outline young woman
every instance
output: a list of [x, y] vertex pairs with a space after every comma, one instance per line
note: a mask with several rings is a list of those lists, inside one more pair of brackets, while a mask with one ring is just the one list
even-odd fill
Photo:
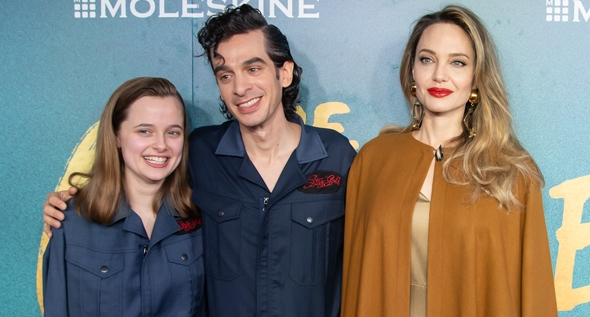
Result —
[[80, 187], [77, 193], [69, 202], [61, 228], [55, 229], [45, 252], [43, 270], [45, 316], [204, 316], [204, 277], [200, 217], [190, 199], [191, 192], [187, 183], [187, 121], [184, 103], [173, 84], [166, 79], [145, 77], [128, 80], [113, 93], [102, 114], [97, 139], [94, 166], [89, 174], [75, 173], [70, 178], [71, 185]]
[[351, 167], [347, 192], [342, 316], [535, 316], [557, 316], [551, 261], [541, 196], [542, 176], [530, 155], [519, 143], [511, 126], [511, 117], [494, 46], [484, 26], [472, 12], [462, 7], [448, 6], [441, 11], [422, 17], [415, 26], [405, 49], [400, 72], [402, 88], [412, 110], [413, 120], [407, 128], [388, 128], [362, 148]]

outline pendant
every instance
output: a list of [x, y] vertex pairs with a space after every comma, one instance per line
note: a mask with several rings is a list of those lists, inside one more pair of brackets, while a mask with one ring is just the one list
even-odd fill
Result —
[[437, 162], [443, 161], [442, 160], [444, 156], [442, 145], [440, 145], [436, 150], [434, 155]]

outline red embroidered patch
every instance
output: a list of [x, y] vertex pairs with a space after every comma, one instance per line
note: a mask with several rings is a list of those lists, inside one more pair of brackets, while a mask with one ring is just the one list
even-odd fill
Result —
[[176, 220], [179, 226], [179, 232], [176, 234], [183, 234], [193, 232], [201, 228], [201, 219], [178, 219]]
[[308, 182], [299, 188], [298, 190], [305, 193], [316, 194], [324, 194], [333, 193], [339, 190], [341, 186], [342, 176], [334, 171], [317, 171], [306, 175]]

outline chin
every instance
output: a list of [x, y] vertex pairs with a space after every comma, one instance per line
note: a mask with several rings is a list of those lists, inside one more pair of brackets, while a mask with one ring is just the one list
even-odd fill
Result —
[[163, 183], [168, 176], [172, 174], [171, 171], [170, 173], [146, 175], [146, 179], [150, 182], [154, 184], [157, 183]]

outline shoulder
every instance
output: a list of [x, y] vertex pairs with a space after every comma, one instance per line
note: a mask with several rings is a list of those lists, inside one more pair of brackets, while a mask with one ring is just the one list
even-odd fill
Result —
[[219, 141], [232, 123], [232, 120], [223, 123], [219, 125], [214, 125], [198, 127], [191, 132], [189, 136], [189, 142], [191, 145], [197, 143], [207, 143], [211, 141]]
[[65, 216], [64, 222], [67, 221], [74, 221], [85, 220], [85, 218], [84, 218], [77, 213], [75, 209], [75, 203], [76, 197], [74, 196], [66, 202], [67, 207], [66, 208], [63, 212]]
[[305, 125], [306, 128], [317, 132], [320, 137], [323, 141], [327, 141], [332, 143], [336, 143], [349, 144], [349, 140], [345, 136], [338, 132], [332, 129], [316, 127], [308, 125]]
[[525, 157], [513, 160], [510, 165], [512, 172], [514, 176], [516, 186], [519, 190], [524, 189], [525, 191], [534, 190], [536, 189], [541, 190], [544, 185], [544, 180], [540, 169], [532, 157], [527, 153]]
[[347, 137], [336, 131], [331, 129], [317, 127], [306, 125], [306, 129], [308, 129], [317, 133], [324, 146], [328, 152], [338, 152], [344, 154], [344, 153], [353, 155], [356, 155], [356, 151], [354, 149], [351, 145]]
[[400, 149], [406, 147], [411, 147], [410, 143], [412, 136], [408, 133], [403, 133], [399, 134], [381, 134], [368, 142], [363, 146], [359, 152], [359, 154], [367, 155], [371, 155], [377, 153], [382, 153], [385, 151], [396, 149]]
[[63, 230], [64, 233], [75, 234], [80, 232], [84, 232], [90, 227], [96, 224], [80, 215], [76, 212], [75, 205], [75, 196], [66, 202], [67, 208], [63, 212], [65, 217], [61, 224], [61, 228], [53, 230]]
[[527, 168], [524, 172], [523, 170], [516, 172], [519, 174], [516, 178], [516, 192], [514, 193], [519, 199], [523, 199], [528, 196], [532, 194], [541, 193], [544, 185], [542, 177], [538, 177], [537, 175], [541, 175], [534, 163], [531, 163], [529, 166], [527, 163]]

